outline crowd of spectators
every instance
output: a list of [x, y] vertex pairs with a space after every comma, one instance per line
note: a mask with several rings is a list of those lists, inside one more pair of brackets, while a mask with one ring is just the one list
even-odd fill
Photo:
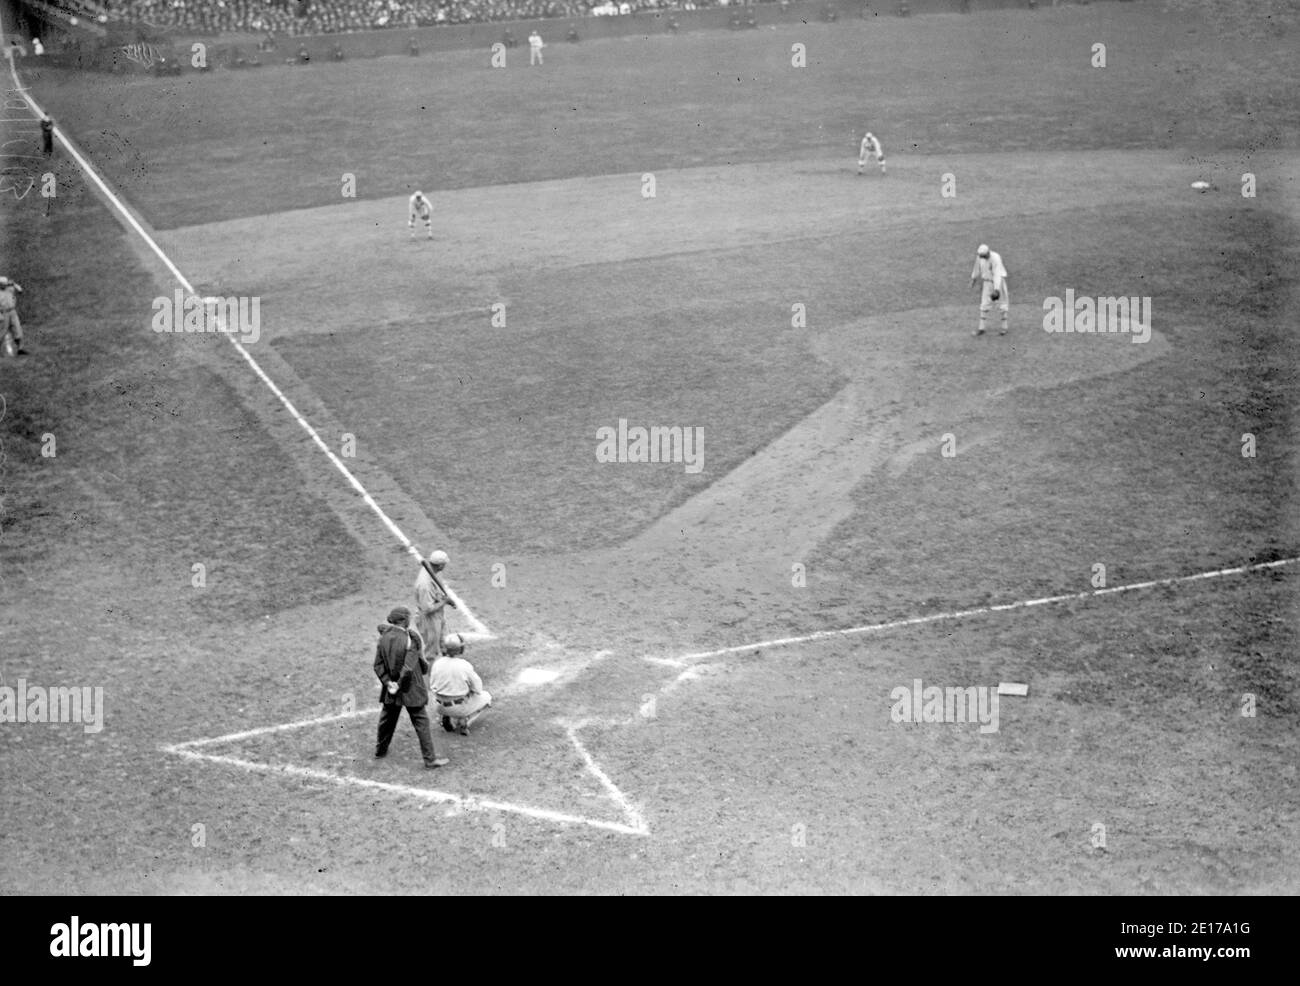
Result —
[[290, 36], [482, 22], [611, 15], [628, 15], [649, 10], [681, 10], [742, 4], [745, 0], [115, 0], [105, 4], [108, 20], [126, 25], [136, 24], [197, 33], [268, 33]]

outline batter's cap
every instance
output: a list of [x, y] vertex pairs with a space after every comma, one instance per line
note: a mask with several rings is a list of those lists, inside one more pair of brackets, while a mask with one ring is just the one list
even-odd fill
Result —
[[445, 565], [449, 564], [449, 556], [444, 550], [435, 550], [429, 555], [427, 560], [432, 564], [437, 565]]
[[464, 653], [466, 645], [463, 635], [458, 633], [448, 635], [443, 638], [443, 648], [444, 652], [450, 655], [458, 655]]
[[977, 250], [977, 255], [981, 257], [987, 257], [990, 253], [990, 247], [986, 244], [980, 244]]

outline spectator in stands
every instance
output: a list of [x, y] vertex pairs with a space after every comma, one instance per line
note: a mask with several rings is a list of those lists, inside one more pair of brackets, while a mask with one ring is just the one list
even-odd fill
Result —
[[[291, 37], [362, 30], [527, 19], [628, 14], [643, 10], [679, 5], [662, 0], [126, 0], [106, 8], [112, 21], [130, 24], [147, 22], [159, 28], [222, 33], [277, 33]], [[719, 0], [684, 0], [679, 7], [689, 10], [717, 4]]]

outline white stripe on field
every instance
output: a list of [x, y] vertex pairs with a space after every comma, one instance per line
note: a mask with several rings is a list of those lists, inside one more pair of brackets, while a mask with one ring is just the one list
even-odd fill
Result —
[[648, 830], [634, 812], [630, 814], [639, 824], [632, 825], [577, 815], [526, 805], [475, 797], [334, 773], [315, 768], [250, 761], [235, 757], [203, 753], [172, 747], [166, 751], [189, 759], [213, 762], [254, 772], [286, 775], [304, 779], [328, 782], [342, 787], [353, 786], [413, 797], [432, 802], [449, 804], [466, 811], [503, 811], [560, 824], [579, 824], [629, 835], [649, 835]]
[[561, 720], [557, 720], [565, 727], [566, 733], [581, 757], [590, 773], [597, 778], [609, 797], [619, 806], [631, 824], [631, 830], [636, 834], [649, 834], [648, 827], [640, 813], [598, 765], [577, 736], [578, 729], [582, 728], [583, 723], [566, 723]]
[[171, 745], [163, 748], [163, 753], [182, 754], [196, 747], [240, 741], [267, 734], [290, 731], [312, 726], [323, 725], [373, 714], [373, 709], [358, 709], [351, 712], [337, 714], [257, 728], [210, 738], [202, 738]]
[[1300, 562], [1300, 556], [1276, 561], [1223, 569], [1190, 575], [1149, 581], [1074, 593], [936, 614], [862, 626], [820, 631], [804, 635], [773, 639], [701, 652], [689, 653], [672, 660], [649, 657], [644, 659], [657, 663], [680, 666], [688, 662], [756, 650], [773, 648], [845, 636], [857, 635], [999, 612], [1177, 584], [1280, 567]]
[[[422, 558], [414, 545], [377, 503], [361, 483], [343, 463], [232, 333], [222, 332], [225, 337], [355, 490], [410, 554], [419, 562]], [[196, 291], [181, 271], [163, 251], [60, 129], [56, 125], [54, 135], [66, 149], [83, 172], [172, 274], [188, 295], [196, 295]], [[493, 635], [448, 586], [448, 594], [456, 603], [458, 612], [471, 624], [471, 631], [480, 639], [490, 639]], [[43, 117], [45, 113], [21, 84], [11, 58], [10, 71], [18, 91], [37, 115]]]

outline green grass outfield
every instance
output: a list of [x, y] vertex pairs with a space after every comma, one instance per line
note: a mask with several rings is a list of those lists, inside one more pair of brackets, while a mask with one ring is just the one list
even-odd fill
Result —
[[[444, 812], [416, 800], [164, 756], [160, 746], [370, 705], [373, 626], [414, 577], [397, 544], [222, 338], [154, 335], [150, 301], [173, 285], [67, 169], [55, 204], [5, 200], [6, 272], [21, 281], [34, 357], [4, 364], [4, 508], [4, 677], [107, 686], [106, 731], [6, 730], [1, 882], [15, 889], [444, 891], [457, 879], [440, 861], [471, 860], [480, 890], [1232, 893], [1296, 890], [1295, 820], [1283, 793], [1294, 784], [1300, 701], [1295, 673], [1294, 574], [1285, 570], [700, 660], [694, 672], [644, 661], [801, 633], [1089, 589], [1098, 563], [1111, 586], [1296, 555], [1295, 103], [1281, 98], [1296, 69], [1246, 93], [1247, 55], [1204, 28], [1165, 30], [1150, 6], [1097, 4], [1087, 8], [558, 45], [544, 70], [493, 69], [475, 52], [154, 81], [34, 74], [31, 90], [111, 178], [201, 290], [262, 298], [263, 337], [249, 349], [333, 447], [355, 436], [351, 469], [421, 546], [450, 545], [453, 584], [498, 636], [473, 654], [501, 703], [436, 780], [446, 790], [609, 820], [619, 812], [581, 763], [561, 721], [580, 719], [587, 750], [645, 816], [648, 838], [503, 812]], [[404, 726], [388, 763], [367, 761], [370, 717], [227, 743], [221, 754], [406, 785], [425, 784]], [[1028, 681], [1029, 699], [1005, 699], [1001, 732], [890, 723], [889, 690], [918, 678], [945, 686]], [[596, 429], [619, 419], [704, 428], [706, 469], [597, 464]], [[1151, 296], [1153, 340], [1043, 333], [1041, 301], [1065, 292]], [[1011, 273], [1013, 332], [976, 340], [969, 272], [978, 241], [1002, 251]], [[417, 819], [431, 828], [427, 868], [385, 871], [356, 833]], [[436, 240], [408, 240], [404, 197], [417, 184], [434, 195]], [[855, 175], [856, 138], [867, 124], [884, 139], [891, 174]], [[553, 665], [565, 675], [550, 689], [517, 685], [521, 668]], [[1112, 833], [1104, 855], [1089, 844], [1097, 821]], [[808, 45], [808, 68], [789, 67], [792, 43]], [[1108, 43], [1108, 67], [1089, 67], [1094, 42]], [[357, 199], [338, 194], [344, 171], [358, 176]], [[1256, 198], [1237, 192], [1244, 171], [1257, 175]], [[58, 435], [59, 456], [40, 457], [44, 434]]]

